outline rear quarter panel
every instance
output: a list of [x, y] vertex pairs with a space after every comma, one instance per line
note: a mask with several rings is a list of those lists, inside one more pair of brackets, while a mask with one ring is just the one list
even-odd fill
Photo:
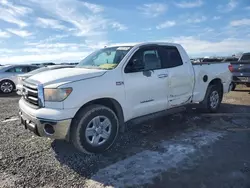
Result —
[[[229, 70], [228, 67], [230, 63], [216, 63], [206, 64], [198, 63], [200, 64], [195, 64], [193, 65], [195, 74], [195, 85], [193, 95], [193, 102], [200, 102], [204, 99], [207, 89], [208, 86], [211, 81], [215, 79], [220, 79], [223, 85], [223, 92], [225, 93], [229, 92], [229, 87], [232, 81], [232, 74]], [[206, 76], [207, 74], [207, 81], [204, 81], [204, 76]]]

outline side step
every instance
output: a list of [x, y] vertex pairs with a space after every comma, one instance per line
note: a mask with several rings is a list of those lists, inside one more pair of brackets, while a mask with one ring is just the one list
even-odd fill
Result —
[[168, 116], [166, 115], [171, 115], [173, 114], [182, 112], [186, 110], [186, 107], [182, 106], [183, 107], [177, 107], [162, 111], [158, 112], [143, 116], [136, 118], [133, 119], [128, 121], [128, 122], [125, 123], [127, 124], [129, 123], [134, 124], [139, 124], [146, 121], [154, 119], [161, 117]]

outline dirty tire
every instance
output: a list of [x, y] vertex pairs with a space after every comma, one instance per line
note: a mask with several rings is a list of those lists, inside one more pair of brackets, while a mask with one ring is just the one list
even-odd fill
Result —
[[[71, 141], [76, 148], [80, 151], [87, 154], [97, 153], [101, 153], [107, 150], [112, 146], [116, 139], [118, 135], [119, 129], [119, 121], [115, 113], [109, 108], [105, 106], [101, 105], [91, 105], [84, 108], [82, 109], [77, 113], [72, 122], [71, 136]], [[109, 121], [111, 124], [111, 131], [110, 131], [108, 139], [103, 143], [102, 144], [93, 146], [88, 140], [88, 138], [85, 134], [88, 127], [92, 120], [99, 116], [106, 117]]]
[[[15, 84], [10, 80], [4, 80], [0, 82], [0, 92], [4, 94], [9, 94], [13, 92], [15, 88]], [[5, 86], [9, 87], [9, 90], [8, 91], [4, 91], [3, 87]]]
[[[219, 109], [222, 99], [223, 95], [222, 91], [218, 85], [211, 85], [209, 86], [208, 86], [206, 94], [203, 102], [202, 103], [205, 108], [207, 112], [213, 113], [217, 112], [218, 108]], [[211, 105], [216, 103], [213, 103], [211, 97], [212, 99], [214, 95], [217, 96], [218, 94], [218, 103], [217, 101], [216, 105]]]

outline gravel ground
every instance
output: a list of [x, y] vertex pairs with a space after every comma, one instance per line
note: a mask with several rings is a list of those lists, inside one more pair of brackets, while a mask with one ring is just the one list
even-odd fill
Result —
[[200, 109], [194, 109], [190, 108], [187, 112], [157, 119], [134, 126], [129, 126], [127, 132], [119, 138], [117, 144], [110, 150], [100, 155], [87, 156], [79, 153], [66, 142], [37, 137], [22, 127], [17, 117], [19, 97], [14, 95], [9, 97], [0, 96], [0, 187], [103, 187], [107, 186], [114, 187], [193, 187], [250, 187], [250, 181], [250, 116], [235, 117], [234, 113], [250, 113], [250, 89], [239, 88], [239, 90], [226, 95], [219, 113], [232, 113], [228, 116], [219, 116], [203, 117]]

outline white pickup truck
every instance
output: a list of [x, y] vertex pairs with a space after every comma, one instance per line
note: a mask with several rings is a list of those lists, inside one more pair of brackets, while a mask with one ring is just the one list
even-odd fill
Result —
[[66, 68], [37, 74], [28, 78], [24, 82], [23, 95], [19, 102], [19, 114], [23, 125], [28, 129], [32, 131], [39, 136], [48, 137], [55, 139], [64, 139], [72, 142], [75, 147], [81, 151], [87, 153], [100, 153], [110, 148], [115, 141], [119, 132], [123, 132], [128, 122], [135, 120], [140, 120], [160, 114], [164, 112], [168, 114], [178, 112], [184, 109], [185, 105], [193, 103], [201, 103], [210, 112], [216, 112], [220, 105], [224, 94], [231, 90], [232, 75], [228, 67], [230, 63], [225, 63], [199, 64], [193, 65], [190, 61], [189, 57], [181, 45], [170, 43], [154, 43], [143, 43], [132, 46], [120, 46], [108, 47], [95, 51], [80, 62], [76, 68]]

